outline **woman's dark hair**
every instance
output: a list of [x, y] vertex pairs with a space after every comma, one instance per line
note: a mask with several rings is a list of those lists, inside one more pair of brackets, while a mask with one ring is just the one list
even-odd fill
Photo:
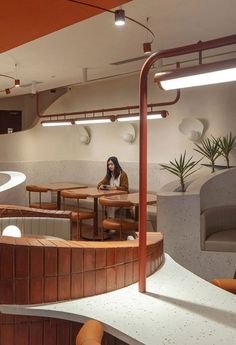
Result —
[[108, 167], [108, 162], [111, 161], [112, 161], [115, 166], [114, 175], [115, 179], [118, 178], [118, 177], [122, 171], [123, 170], [120, 165], [118, 160], [117, 157], [113, 156], [107, 159], [107, 171], [106, 178], [109, 179], [110, 179], [112, 175], [111, 176], [111, 172]]

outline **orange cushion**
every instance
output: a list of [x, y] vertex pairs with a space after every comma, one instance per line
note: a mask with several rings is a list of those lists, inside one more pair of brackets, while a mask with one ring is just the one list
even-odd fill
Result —
[[72, 220], [73, 222], [77, 222], [79, 220], [91, 219], [95, 217], [95, 212], [89, 211], [82, 211], [78, 213], [73, 211], [72, 214]]
[[93, 320], [87, 320], [80, 330], [76, 338], [76, 345], [100, 345], [102, 340], [103, 334], [103, 325], [99, 321]]
[[211, 281], [213, 282], [212, 283], [217, 286], [230, 292], [236, 294], [236, 279], [215, 279]]
[[133, 220], [129, 219], [123, 219], [122, 218], [121, 223], [119, 218], [107, 218], [103, 220], [102, 225], [104, 229], [120, 230], [121, 229], [123, 231], [134, 231], [138, 230], [138, 223]]
[[56, 203], [46, 202], [42, 202], [41, 204], [39, 203], [31, 203], [29, 206], [29, 207], [34, 208], [38, 208], [48, 210], [55, 210], [57, 209], [57, 205]]

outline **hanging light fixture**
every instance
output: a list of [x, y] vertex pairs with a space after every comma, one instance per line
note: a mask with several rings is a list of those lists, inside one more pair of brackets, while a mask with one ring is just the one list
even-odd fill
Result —
[[[150, 54], [152, 51], [152, 47], [151, 45], [153, 41], [154, 40], [150, 41], [149, 38], [149, 32], [147, 29], [147, 36], [146, 41], [147, 42], [143, 43], [143, 50], [144, 54]], [[147, 17], [146, 22], [147, 20], [147, 25], [146, 25], [149, 30], [149, 17]]]
[[15, 79], [15, 87], [20, 87], [20, 80], [19, 79]]
[[115, 11], [115, 25], [117, 26], [121, 26], [125, 25], [125, 11], [123, 9], [119, 9]]
[[178, 68], [171, 71], [167, 71], [156, 73], [154, 79], [162, 89], [167, 90], [177, 89], [190, 87], [204, 85], [208, 85], [220, 83], [228, 82], [236, 80], [236, 59], [231, 59], [225, 61], [215, 62], [207, 64], [200, 64], [195, 66], [183, 68]]
[[151, 42], [146, 42], [144, 43], [143, 44], [143, 50], [144, 54], [150, 54], [152, 51]]
[[19, 65], [15, 64], [16, 75], [15, 82], [15, 87], [20, 87], [20, 79], [18, 79], [18, 66]]
[[[139, 114], [135, 114], [131, 115], [132, 114], [128, 115], [118, 115], [117, 117], [117, 121], [120, 122], [127, 122], [138, 121], [140, 120], [140, 116]], [[162, 111], [150, 112], [148, 113], [147, 118], [148, 120], [161, 119], [166, 117], [170, 114], [165, 110], [160, 110]]]
[[8, 95], [10, 94], [12, 89], [20, 86], [20, 81], [17, 76], [17, 64], [15, 64], [16, 76], [16, 78], [13, 77], [9, 75], [4, 74], [0, 74], [0, 78], [4, 78], [5, 81], [6, 79], [7, 86], [0, 90], [0, 92], [5, 92], [6, 95]]
[[74, 122], [74, 123], [79, 125], [80, 124], [99, 124], [110, 123], [115, 121], [115, 116], [110, 116], [104, 117], [106, 116], [100, 117], [96, 116], [98, 117], [85, 118], [81, 119], [76, 119]]
[[61, 126], [68, 126], [72, 125], [72, 121], [70, 120], [49, 120], [47, 121], [42, 121], [41, 124], [43, 127]]
[[[147, 25], [145, 25], [138, 21], [126, 15], [124, 10], [120, 8], [114, 11], [106, 8], [89, 3], [83, 1], [75, 0], [68, 0], [68, 1], [81, 5], [101, 10], [107, 12], [112, 13], [115, 17], [115, 25], [119, 26], [123, 26], [125, 23], [126, 19], [127, 19], [140, 26], [146, 30], [153, 38], [152, 41], [145, 42], [143, 46], [144, 52], [145, 53], [150, 53], [151, 51], [151, 45], [154, 39], [155, 39], [155, 35], [154, 34]], [[148, 19], [147, 17], [147, 21], [148, 23]]]

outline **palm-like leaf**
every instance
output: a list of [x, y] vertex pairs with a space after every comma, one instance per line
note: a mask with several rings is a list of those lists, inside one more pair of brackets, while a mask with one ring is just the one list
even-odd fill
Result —
[[181, 189], [183, 193], [185, 190], [185, 179], [192, 174], [198, 170], [200, 168], [193, 170], [195, 166], [199, 163], [201, 159], [197, 161], [192, 161], [193, 156], [192, 158], [191, 156], [187, 161], [186, 156], [186, 152], [185, 150], [184, 154], [181, 154], [179, 160], [175, 159], [174, 161], [169, 161], [169, 165], [163, 164], [161, 164], [162, 170], [166, 170], [175, 175], [179, 177], [181, 185]]
[[200, 144], [195, 144], [197, 148], [193, 149], [204, 156], [210, 160], [212, 165], [212, 170], [214, 173], [214, 167], [215, 161], [221, 154], [221, 150], [219, 146], [219, 138], [215, 139], [214, 137], [211, 141], [209, 138], [204, 138], [206, 139], [202, 140]]
[[[231, 135], [233, 134], [231, 132], [224, 137], [220, 137], [218, 140], [219, 147], [220, 151], [220, 155], [221, 155], [225, 158], [227, 163], [227, 167], [229, 168], [229, 155], [230, 153], [234, 148], [236, 144], [236, 137]], [[217, 139], [216, 140], [213, 136], [213, 140], [216, 141]]]

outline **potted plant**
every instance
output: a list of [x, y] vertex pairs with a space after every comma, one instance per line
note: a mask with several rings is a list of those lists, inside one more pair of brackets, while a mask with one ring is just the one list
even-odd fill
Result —
[[186, 188], [185, 187], [186, 182], [186, 178], [198, 170], [200, 168], [194, 169], [197, 164], [201, 161], [201, 159], [197, 161], [192, 161], [193, 156], [188, 159], [186, 159], [186, 152], [185, 150], [184, 154], [181, 154], [179, 160], [175, 159], [174, 161], [169, 161], [169, 165], [164, 164], [160, 164], [162, 168], [162, 170], [166, 170], [175, 175], [180, 179], [181, 191], [185, 193]]
[[195, 144], [196, 148], [194, 150], [201, 154], [210, 160], [212, 169], [212, 172], [216, 171], [215, 170], [215, 161], [221, 154], [221, 150], [219, 146], [219, 138], [215, 139], [214, 137], [212, 140], [208, 138], [206, 138], [202, 140], [200, 144]]
[[[230, 133], [223, 137], [221, 137], [218, 139], [219, 153], [225, 158], [227, 166], [228, 169], [229, 167], [229, 155], [230, 153], [234, 148], [236, 144], [236, 137], [231, 135], [233, 134], [230, 131]], [[216, 141], [218, 140], [213, 137], [213, 140]]]

